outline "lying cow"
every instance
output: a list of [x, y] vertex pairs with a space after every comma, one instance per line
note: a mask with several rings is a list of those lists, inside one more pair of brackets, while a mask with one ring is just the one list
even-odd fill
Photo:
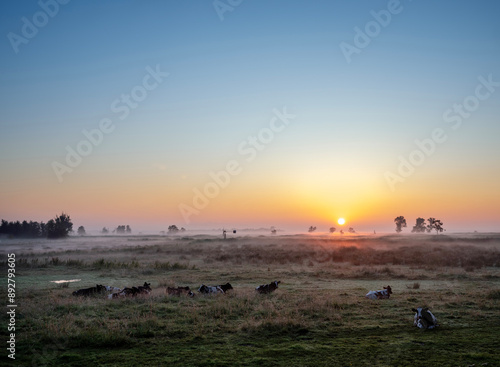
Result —
[[104, 286], [104, 289], [105, 287], [106, 291], [111, 292], [120, 292], [123, 290], [117, 287], [108, 286]]
[[72, 293], [73, 296], [90, 296], [104, 293], [106, 290], [105, 286], [97, 284], [96, 283], [96, 287], [93, 287], [84, 289], [80, 289]]
[[365, 296], [366, 298], [374, 300], [379, 299], [388, 299], [390, 298], [390, 294], [392, 294], [392, 290], [390, 286], [386, 286], [388, 287], [383, 287], [383, 290], [372, 291], [368, 292]]
[[180, 296], [183, 294], [184, 294], [190, 297], [194, 297], [194, 293], [192, 292], [188, 286], [184, 287], [179, 287], [175, 288], [171, 287], [167, 287], [167, 294], [169, 295], [176, 296]]
[[207, 286], [203, 284], [199, 287], [198, 292], [202, 293], [203, 294], [215, 294], [219, 293], [223, 294], [230, 290], [234, 289], [233, 288], [230, 283], [227, 283], [223, 285], [213, 286]]
[[420, 307], [416, 309], [412, 309], [413, 312], [415, 312], [414, 321], [414, 326], [415, 326], [421, 329], [433, 329], [437, 326], [438, 326], [436, 317], [429, 311], [427, 307], [424, 308]]
[[138, 288], [139, 294], [148, 294], [152, 291], [151, 286], [150, 288], [151, 283], [144, 282], [143, 286], [139, 286]]
[[269, 284], [261, 285], [260, 284], [257, 288], [256, 286], [256, 291], [261, 294], [268, 294], [275, 291], [278, 287], [278, 283], [279, 285], [280, 281], [274, 281]]
[[114, 298], [132, 296], [132, 297], [136, 296], [140, 294], [148, 294], [151, 292], [150, 283], [145, 282], [143, 286], [134, 287], [136, 286], [134, 286], [130, 288], [126, 287], [124, 289], [117, 293], [110, 294], [108, 297], [110, 299]]

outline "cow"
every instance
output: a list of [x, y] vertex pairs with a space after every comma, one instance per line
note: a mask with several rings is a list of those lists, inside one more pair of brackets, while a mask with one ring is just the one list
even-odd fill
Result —
[[278, 288], [278, 284], [282, 281], [274, 281], [269, 284], [261, 285], [260, 284], [257, 288], [256, 286], [256, 291], [261, 294], [268, 294], [273, 292]]
[[211, 286], [207, 286], [203, 284], [199, 287], [198, 292], [202, 293], [203, 294], [215, 294], [219, 293], [224, 294], [228, 291], [233, 289], [233, 288], [230, 283], [227, 283], [223, 285]]
[[144, 282], [143, 286], [136, 287], [138, 288], [138, 293], [141, 294], [149, 294], [152, 290], [150, 286], [152, 284], [145, 282]]
[[207, 286], [203, 284], [198, 288], [198, 292], [199, 292], [203, 294], [211, 294], [222, 293], [223, 295], [224, 291], [218, 286]]
[[415, 326], [421, 329], [433, 329], [438, 326], [436, 317], [431, 313], [427, 307], [424, 308], [420, 307], [416, 309], [414, 307], [411, 311], [415, 312], [414, 321], [414, 326]]
[[106, 290], [105, 286], [97, 284], [96, 283], [96, 287], [93, 287], [84, 289], [80, 289], [72, 293], [73, 296], [90, 296], [104, 293]]
[[194, 297], [194, 293], [192, 292], [188, 286], [184, 287], [179, 287], [175, 288], [171, 287], [167, 287], [167, 289], [166, 291], [168, 295], [176, 296], [180, 296], [183, 294], [190, 297]]
[[118, 293], [113, 293], [108, 296], [109, 299], [115, 298], [122, 297], [132, 296], [133, 297], [140, 294], [148, 294], [151, 292], [150, 283], [145, 282], [145, 283], [141, 286], [136, 287], [134, 286], [130, 288], [126, 287]]
[[233, 289], [232, 285], [229, 283], [225, 283], [227, 284], [217, 286], [224, 292], [222, 293], [226, 293], [228, 291]]
[[392, 294], [392, 288], [388, 285], [387, 287], [383, 287], [383, 290], [372, 291], [368, 292], [365, 296], [366, 298], [374, 300], [379, 299], [388, 299], [390, 298], [390, 294]]

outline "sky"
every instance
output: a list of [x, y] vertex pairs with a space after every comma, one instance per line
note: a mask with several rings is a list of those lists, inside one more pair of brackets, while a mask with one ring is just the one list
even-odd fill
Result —
[[172, 224], [189, 229], [210, 228], [257, 228], [274, 226], [288, 230], [305, 231], [311, 224], [326, 232], [340, 218], [359, 232], [394, 231], [394, 217], [404, 215], [411, 230], [417, 217], [441, 219], [448, 231], [500, 231], [500, 21], [500, 1], [451, 0], [317, 1], [280, 0], [92, 1], [61, 0], [0, 1], [0, 215], [1, 219], [47, 221], [63, 211], [70, 215], [74, 224], [92, 230], [129, 223], [133, 230], [160, 231]]

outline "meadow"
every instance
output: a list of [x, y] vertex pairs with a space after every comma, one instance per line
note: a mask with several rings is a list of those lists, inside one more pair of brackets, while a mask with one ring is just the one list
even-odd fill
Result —
[[[187, 234], [183, 236], [128, 236], [74, 237], [63, 240], [0, 240], [1, 273], [7, 275], [7, 254], [16, 253], [16, 361], [7, 360], [5, 348], [2, 359], [15, 366], [403, 366], [500, 366], [500, 234], [345, 236], [247, 236], [227, 238]], [[149, 281], [153, 290], [149, 296], [109, 300], [104, 296], [77, 298], [70, 294], [75, 290], [100, 284], [120, 287], [141, 285]], [[195, 290], [202, 284], [212, 285], [230, 282], [235, 290], [218, 296], [168, 297], [165, 291], [166, 286], [189, 286]], [[413, 326], [413, 307], [428, 306], [437, 317], [440, 325], [436, 330], [424, 331]], [[390, 299], [373, 301], [363, 298], [367, 292], [391, 285], [393, 293]], [[281, 280], [279, 288], [270, 295], [257, 295], [255, 287], [275, 280]], [[5, 281], [0, 298], [7, 304]], [[55, 283], [55, 281], [75, 279], [80, 281]], [[8, 323], [5, 312], [2, 317], [3, 326]]]

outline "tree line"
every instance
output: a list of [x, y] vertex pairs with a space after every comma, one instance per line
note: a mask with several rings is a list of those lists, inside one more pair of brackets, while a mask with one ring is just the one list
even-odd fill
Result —
[[0, 235], [2, 234], [14, 237], [35, 238], [39, 238], [43, 237], [50, 238], [62, 238], [67, 237], [72, 230], [73, 225], [69, 215], [63, 213], [48, 221], [47, 223], [41, 222], [26, 221], [20, 222], [21, 221], [9, 222], [2, 219], [0, 225]]
[[[310, 226], [308, 230], [309, 233], [315, 232], [317, 228], [316, 226]], [[347, 231], [348, 233], [355, 234], [356, 232], [353, 227], [349, 227]], [[334, 233], [336, 230], [336, 228], [334, 227], [330, 227], [329, 230], [330, 233]], [[339, 232], [340, 234], [344, 234], [344, 230], [343, 232], [342, 228]]]
[[[413, 227], [411, 233], [421, 233], [430, 232], [435, 230], [437, 234], [444, 231], [443, 224], [441, 220], [431, 217], [427, 219], [427, 225], [424, 218], [419, 217], [416, 219], [416, 223]], [[399, 233], [403, 230], [401, 229], [408, 226], [406, 220], [403, 216], [399, 216], [394, 219], [394, 223], [396, 224], [396, 232]]]
[[[2, 219], [0, 223], [0, 235], [6, 235], [10, 237], [25, 238], [66, 238], [73, 230], [73, 224], [69, 215], [63, 212], [63, 213], [50, 220], [46, 223], [33, 221], [12, 221], [10, 222]], [[120, 225], [112, 232], [119, 234], [128, 234], [132, 233], [132, 228], [128, 225]], [[85, 228], [81, 225], [77, 230], [77, 234], [81, 236], [86, 234]], [[101, 232], [103, 234], [108, 234], [109, 230], [104, 227]]]

